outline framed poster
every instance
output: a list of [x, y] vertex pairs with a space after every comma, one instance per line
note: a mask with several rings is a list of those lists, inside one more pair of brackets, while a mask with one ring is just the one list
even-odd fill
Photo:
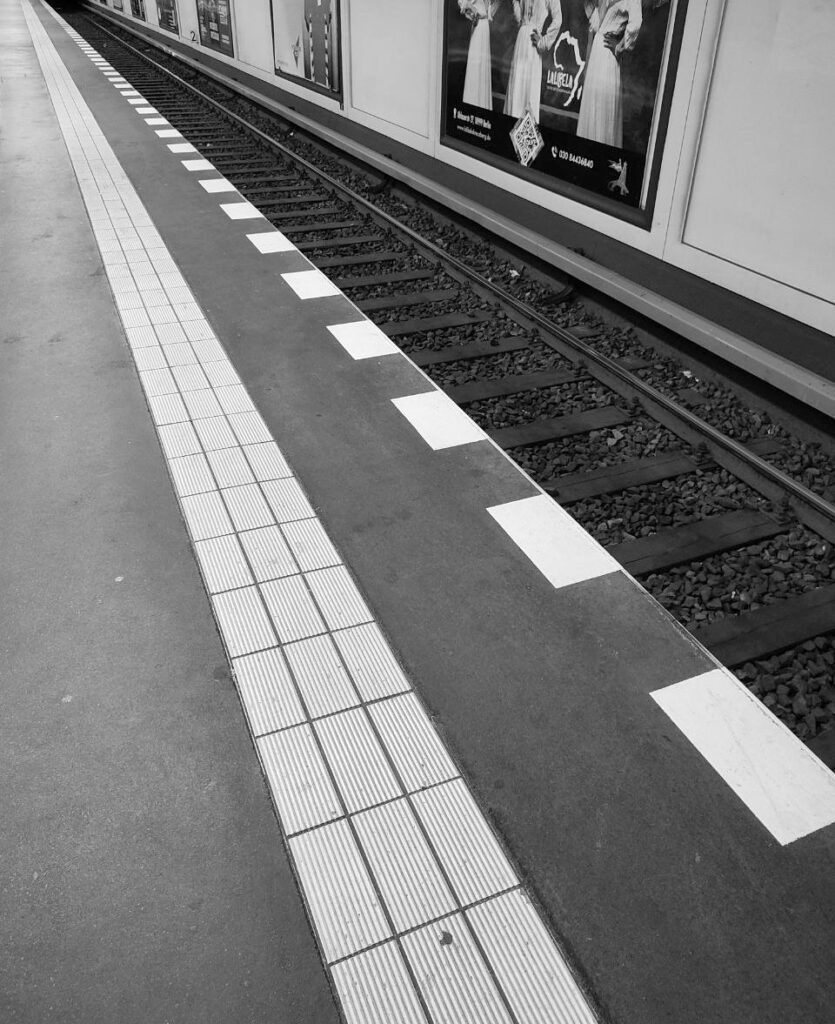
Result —
[[124, 0], [113, 0], [113, 6], [115, 10], [124, 11]]
[[218, 51], [232, 57], [234, 53], [232, 30], [232, 23], [231, 0], [196, 0], [200, 41], [201, 45]]
[[648, 225], [663, 133], [687, 0], [445, 0], [442, 143], [557, 191], [640, 224]]
[[146, 19], [146, 15], [145, 0], [130, 0], [131, 12], [133, 17], [145, 21]]
[[274, 64], [276, 73], [300, 80], [319, 91], [341, 96], [340, 38], [340, 19], [339, 0], [271, 0]]
[[[156, 0], [159, 27], [175, 34], [179, 35], [179, 21], [176, 0]], [[143, 7], [144, 9], [144, 0], [142, 0]]]

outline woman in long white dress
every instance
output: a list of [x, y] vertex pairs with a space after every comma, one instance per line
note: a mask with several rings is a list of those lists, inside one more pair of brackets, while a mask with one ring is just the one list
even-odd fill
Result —
[[500, 0], [459, 0], [459, 9], [472, 24], [463, 91], [462, 102], [483, 108], [492, 109], [492, 72], [490, 26]]
[[[562, 10], [560, 0], [513, 0], [513, 12], [518, 28], [509, 75], [503, 113], [515, 118], [522, 116], [529, 108], [535, 120], [539, 121], [542, 73], [542, 57], [554, 43], [562, 23]], [[547, 32], [542, 33], [549, 16], [551, 20]]]
[[585, 75], [576, 135], [618, 148], [622, 147], [623, 120], [620, 54], [632, 49], [637, 41], [642, 23], [642, 11], [641, 0], [586, 0], [585, 9], [590, 21], [590, 32], [592, 39]]

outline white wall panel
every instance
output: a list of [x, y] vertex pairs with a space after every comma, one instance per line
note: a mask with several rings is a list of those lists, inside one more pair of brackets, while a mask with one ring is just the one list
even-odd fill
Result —
[[835, 59], [835, 3], [828, 0], [727, 0], [715, 61], [682, 242], [746, 269], [829, 301], [835, 301], [835, 194], [831, 182], [835, 158]]
[[351, 58], [350, 63], [352, 106], [357, 110], [425, 137], [429, 135], [429, 103], [428, 74], [437, 73], [433, 59], [433, 4], [423, 0], [351, 0], [343, 5], [343, 19], [350, 19]]
[[251, 66], [270, 72], [274, 71], [272, 47], [272, 25], [270, 15], [269, 0], [231, 0], [233, 8], [233, 26], [236, 33], [235, 46], [236, 55], [240, 61]]

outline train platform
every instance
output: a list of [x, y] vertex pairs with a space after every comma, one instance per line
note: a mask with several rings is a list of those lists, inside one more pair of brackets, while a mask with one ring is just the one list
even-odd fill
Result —
[[265, 219], [100, 55], [40, 0], [0, 0], [0, 216], [4, 244], [0, 253], [0, 377], [3, 654], [0, 1020], [7, 1022], [338, 1022], [353, 1024], [592, 1024], [827, 1024], [835, 1004], [835, 776], [780, 724]]

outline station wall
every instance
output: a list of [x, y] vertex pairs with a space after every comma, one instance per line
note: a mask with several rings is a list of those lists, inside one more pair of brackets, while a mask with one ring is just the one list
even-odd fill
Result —
[[[835, 65], [829, 58], [829, 41], [835, 38], [835, 5], [829, 0], [693, 0], [670, 0], [670, 16], [680, 28], [675, 76], [664, 128], [658, 139], [659, 169], [651, 216], [643, 225], [623, 218], [568, 191], [555, 191], [505, 165], [441, 143], [446, 14], [453, 0], [306, 0], [315, 7], [334, 3], [339, 39], [339, 82], [312, 88], [301, 79], [275, 74], [270, 0], [230, 0], [235, 56], [208, 50], [216, 61], [244, 68], [249, 74], [279, 89], [291, 105], [294, 97], [382, 135], [516, 197], [826, 334], [835, 334], [835, 243], [830, 226], [835, 222], [835, 193], [828, 187], [830, 167], [835, 166], [835, 134], [829, 130], [835, 87]], [[180, 43], [201, 51], [196, 0], [146, 0], [148, 26], [158, 24], [158, 4], [178, 4]], [[303, 16], [305, 0], [272, 0], [274, 4], [296, 6]], [[131, 0], [124, 0], [124, 10], [112, 12], [131, 21]], [[643, 0], [646, 10], [667, 0]]]

